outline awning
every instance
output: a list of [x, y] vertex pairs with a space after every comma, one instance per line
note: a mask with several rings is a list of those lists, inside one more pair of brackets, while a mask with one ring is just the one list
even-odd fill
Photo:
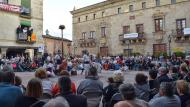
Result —
[[21, 21], [20, 24], [21, 25], [27, 26], [31, 26], [31, 21]]

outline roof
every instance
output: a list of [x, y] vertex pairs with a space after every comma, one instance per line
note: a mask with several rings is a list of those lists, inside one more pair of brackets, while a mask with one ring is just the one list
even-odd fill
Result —
[[93, 9], [105, 6], [109, 4], [114, 3], [120, 1], [124, 1], [122, 0], [105, 0], [105, 1], [94, 4], [81, 8], [71, 11], [70, 12], [73, 16], [74, 14], [82, 12], [87, 11], [90, 9]]
[[[49, 35], [42, 35], [43, 38], [47, 38], [51, 39], [62, 40], [62, 38], [61, 37], [57, 37]], [[63, 38], [63, 42], [64, 41], [72, 42], [73, 41], [65, 38]]]

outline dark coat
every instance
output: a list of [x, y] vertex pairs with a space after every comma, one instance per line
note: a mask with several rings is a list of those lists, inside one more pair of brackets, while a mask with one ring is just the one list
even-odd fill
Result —
[[87, 98], [85, 96], [81, 95], [76, 95], [71, 92], [66, 92], [68, 93], [62, 93], [61, 96], [62, 96], [66, 99], [70, 106], [71, 107], [87, 107]]
[[33, 97], [25, 96], [21, 96], [23, 97], [19, 97], [16, 102], [15, 107], [29, 107], [33, 104], [39, 100]]

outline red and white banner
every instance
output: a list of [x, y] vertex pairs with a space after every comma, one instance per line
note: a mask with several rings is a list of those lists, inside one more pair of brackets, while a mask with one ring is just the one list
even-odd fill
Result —
[[0, 10], [3, 10], [13, 12], [20, 13], [21, 11], [21, 7], [19, 6], [7, 4], [0, 2]]

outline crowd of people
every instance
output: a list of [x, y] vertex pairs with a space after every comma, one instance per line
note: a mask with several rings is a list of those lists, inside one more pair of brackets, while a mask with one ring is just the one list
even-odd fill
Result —
[[[25, 87], [22, 83], [22, 79], [14, 73], [14, 69], [11, 68], [12, 64], [10, 61], [1, 60], [2, 64], [0, 74], [0, 105], [3, 105], [3, 107], [100, 107], [98, 106], [107, 107], [190, 107], [190, 95], [189, 91], [190, 73], [190, 65], [189, 60], [182, 59], [176, 58], [167, 59], [161, 58], [155, 60], [151, 57], [146, 57], [142, 56], [125, 58], [121, 56], [115, 57], [107, 57], [101, 58], [98, 56], [89, 55], [85, 51], [82, 58], [76, 57], [71, 57], [67, 59], [62, 58], [61, 55], [58, 54], [53, 57], [47, 54], [41, 58], [42, 61], [35, 60], [26, 62], [28, 63], [35, 64], [36, 69], [35, 70], [34, 76]], [[114, 70], [113, 75], [107, 79], [109, 85], [105, 86], [98, 75], [103, 68], [105, 73], [110, 71], [108, 70]], [[139, 71], [134, 78], [135, 82], [133, 84], [124, 80], [126, 79], [124, 75], [129, 70], [135, 70]], [[83, 74], [84, 71], [85, 79], [80, 82], [78, 86], [75, 82], [71, 80], [70, 76], [73, 75]], [[54, 77], [58, 78], [57, 83], [50, 81], [49, 77]], [[141, 70], [148, 71], [148, 73], [140, 72]], [[22, 63], [26, 63], [23, 59]], [[78, 73], [79, 69], [82, 72]], [[22, 60], [18, 60], [19, 63]]]

